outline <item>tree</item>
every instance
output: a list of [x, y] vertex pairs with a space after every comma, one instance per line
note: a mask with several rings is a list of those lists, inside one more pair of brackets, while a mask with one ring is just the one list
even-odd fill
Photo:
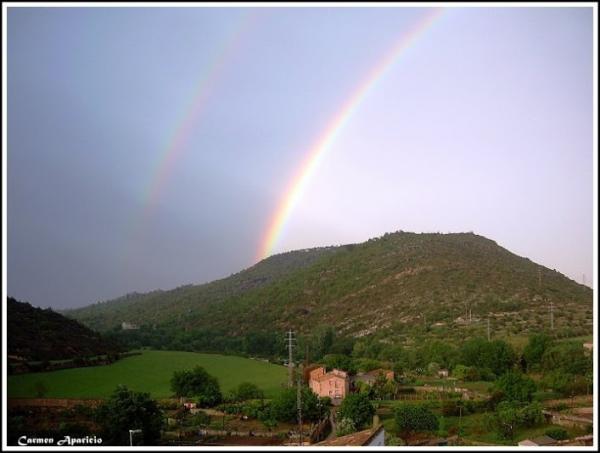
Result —
[[496, 375], [500, 375], [512, 368], [516, 361], [516, 354], [509, 344], [501, 340], [488, 341], [482, 338], [472, 338], [464, 342], [460, 349], [460, 360], [459, 362], [467, 366], [471, 366], [479, 368], [488, 368]]
[[363, 393], [354, 393], [347, 396], [342, 402], [339, 410], [341, 419], [346, 418], [351, 419], [357, 429], [361, 429], [366, 425], [371, 423], [373, 415], [375, 414], [375, 408], [372, 404], [367, 394]]
[[502, 393], [501, 399], [509, 401], [526, 402], [531, 401], [533, 394], [536, 390], [536, 384], [532, 379], [518, 372], [510, 371], [501, 376], [496, 382], [494, 387]]
[[156, 445], [160, 437], [161, 429], [163, 425], [163, 415], [155, 400], [151, 399], [148, 393], [133, 392], [125, 386], [118, 386], [110, 398], [96, 410], [97, 419], [102, 429], [103, 444], [120, 446], [129, 445], [129, 429], [142, 429], [141, 440], [142, 444], [147, 446]]
[[516, 403], [512, 401], [502, 401], [496, 408], [496, 419], [497, 421], [499, 434], [503, 437], [512, 439], [515, 431], [519, 424], [520, 418]]
[[330, 370], [334, 368], [346, 371], [350, 374], [356, 374], [356, 366], [352, 358], [346, 355], [338, 354], [328, 354], [322, 359], [327, 369]]
[[439, 427], [439, 423], [437, 418], [433, 412], [425, 406], [404, 403], [397, 406], [394, 412], [395, 423], [400, 437], [407, 443], [410, 436], [417, 432], [430, 431], [436, 431]]
[[552, 339], [546, 334], [534, 334], [529, 337], [528, 342], [523, 351], [523, 357], [526, 363], [527, 370], [535, 369], [540, 364], [544, 353], [552, 343]]
[[591, 357], [586, 356], [581, 343], [571, 342], [559, 343], [547, 349], [543, 354], [541, 361], [541, 366], [543, 370], [549, 372], [559, 370], [565, 373], [584, 375], [592, 369], [592, 362]]
[[[277, 421], [294, 423], [297, 422], [297, 388], [285, 388], [273, 400], [271, 406], [272, 415]], [[301, 391], [302, 409], [302, 419], [308, 421], [315, 421], [319, 420], [322, 414], [322, 409], [323, 405], [316, 394], [312, 390], [307, 387], [302, 387]]]
[[475, 367], [462, 365], [463, 364], [457, 364], [454, 368], [452, 372], [452, 376], [459, 380], [470, 381], [477, 381], [480, 377], [478, 370]]
[[236, 399], [240, 401], [244, 401], [252, 399], [264, 399], [264, 392], [260, 389], [255, 384], [248, 382], [241, 382], [238, 386], [235, 392]]
[[179, 397], [198, 397], [198, 402], [201, 406], [212, 407], [218, 404], [222, 401], [222, 394], [220, 390], [219, 384], [217, 379], [208, 373], [201, 366], [197, 366], [192, 370], [176, 371], [173, 375], [171, 381], [171, 390]]
[[551, 389], [564, 397], [568, 397], [572, 395], [586, 394], [588, 390], [589, 386], [588, 378], [578, 375], [576, 375], [558, 370], [549, 373], [544, 376], [542, 380], [542, 385], [547, 389]]

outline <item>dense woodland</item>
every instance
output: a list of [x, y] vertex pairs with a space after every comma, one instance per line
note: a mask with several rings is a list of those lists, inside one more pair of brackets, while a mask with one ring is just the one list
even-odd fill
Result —
[[50, 309], [37, 308], [9, 297], [7, 301], [7, 325], [8, 355], [17, 358], [29, 361], [40, 361], [61, 360], [90, 357], [109, 354], [116, 354], [123, 351], [123, 347], [116, 341], [109, 339], [74, 320], [66, 317]]

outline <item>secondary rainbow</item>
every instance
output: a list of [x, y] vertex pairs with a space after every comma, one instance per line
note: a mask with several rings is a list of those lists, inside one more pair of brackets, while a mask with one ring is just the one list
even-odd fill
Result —
[[257, 261], [265, 258], [272, 254], [275, 247], [295, 206], [302, 195], [310, 178], [314, 173], [326, 152], [333, 144], [346, 124], [375, 85], [402, 55], [405, 50], [410, 47], [423, 32], [427, 30], [434, 21], [442, 12], [442, 8], [432, 8], [427, 13], [399, 38], [399, 40], [380, 62], [369, 72], [367, 76], [343, 105], [310, 149], [297, 172], [289, 184], [270, 222], [266, 233], [261, 243], [257, 257]]
[[143, 195], [143, 217], [147, 217], [158, 200], [175, 164], [180, 158], [192, 132], [197, 124], [200, 113], [206, 108], [208, 99], [215, 90], [215, 86], [222, 77], [224, 71], [234, 57], [238, 53], [243, 41], [242, 39], [248, 32], [251, 27], [255, 25], [258, 15], [253, 9], [247, 9], [240, 17], [237, 24], [232, 27], [232, 31], [215, 53], [215, 56], [209, 65], [208, 64], [200, 77], [189, 106], [184, 113], [158, 160], [155, 170], [148, 186]]

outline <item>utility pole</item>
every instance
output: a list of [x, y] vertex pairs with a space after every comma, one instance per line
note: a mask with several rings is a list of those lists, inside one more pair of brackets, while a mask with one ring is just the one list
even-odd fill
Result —
[[288, 386], [293, 388], [293, 341], [295, 341], [294, 332], [290, 329], [287, 333], [287, 339], [288, 343], [287, 346], [289, 355], [288, 356], [288, 370], [289, 374], [288, 381]]
[[550, 318], [551, 330], [554, 330], [554, 311], [553, 302], [554, 301], [550, 300]]
[[541, 269], [542, 268], [538, 267], [538, 288], [541, 288], [541, 277], [542, 279], [541, 273]]
[[303, 446], [302, 433], [302, 408], [301, 385], [301, 379], [302, 378], [298, 377], [297, 382], [297, 411], [298, 415], [299, 433], [299, 446]]
[[487, 338], [489, 342], [491, 338], [490, 331], [490, 321], [489, 316], [488, 314], [487, 323]]

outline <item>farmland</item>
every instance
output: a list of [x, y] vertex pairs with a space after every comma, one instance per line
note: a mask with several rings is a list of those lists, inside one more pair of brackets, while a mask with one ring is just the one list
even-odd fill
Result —
[[158, 351], [144, 350], [142, 354], [120, 360], [110, 365], [69, 369], [57, 371], [8, 376], [8, 397], [37, 397], [36, 389], [44, 388], [43, 396], [47, 398], [107, 398], [118, 384], [124, 384], [134, 391], [148, 392], [155, 398], [166, 398], [171, 397], [170, 380], [174, 371], [190, 369], [199, 364], [218, 379], [223, 392], [228, 392], [244, 381], [252, 382], [264, 391], [267, 397], [273, 397], [286, 381], [286, 369], [281, 366], [260, 361], [233, 356], [174, 351]]

